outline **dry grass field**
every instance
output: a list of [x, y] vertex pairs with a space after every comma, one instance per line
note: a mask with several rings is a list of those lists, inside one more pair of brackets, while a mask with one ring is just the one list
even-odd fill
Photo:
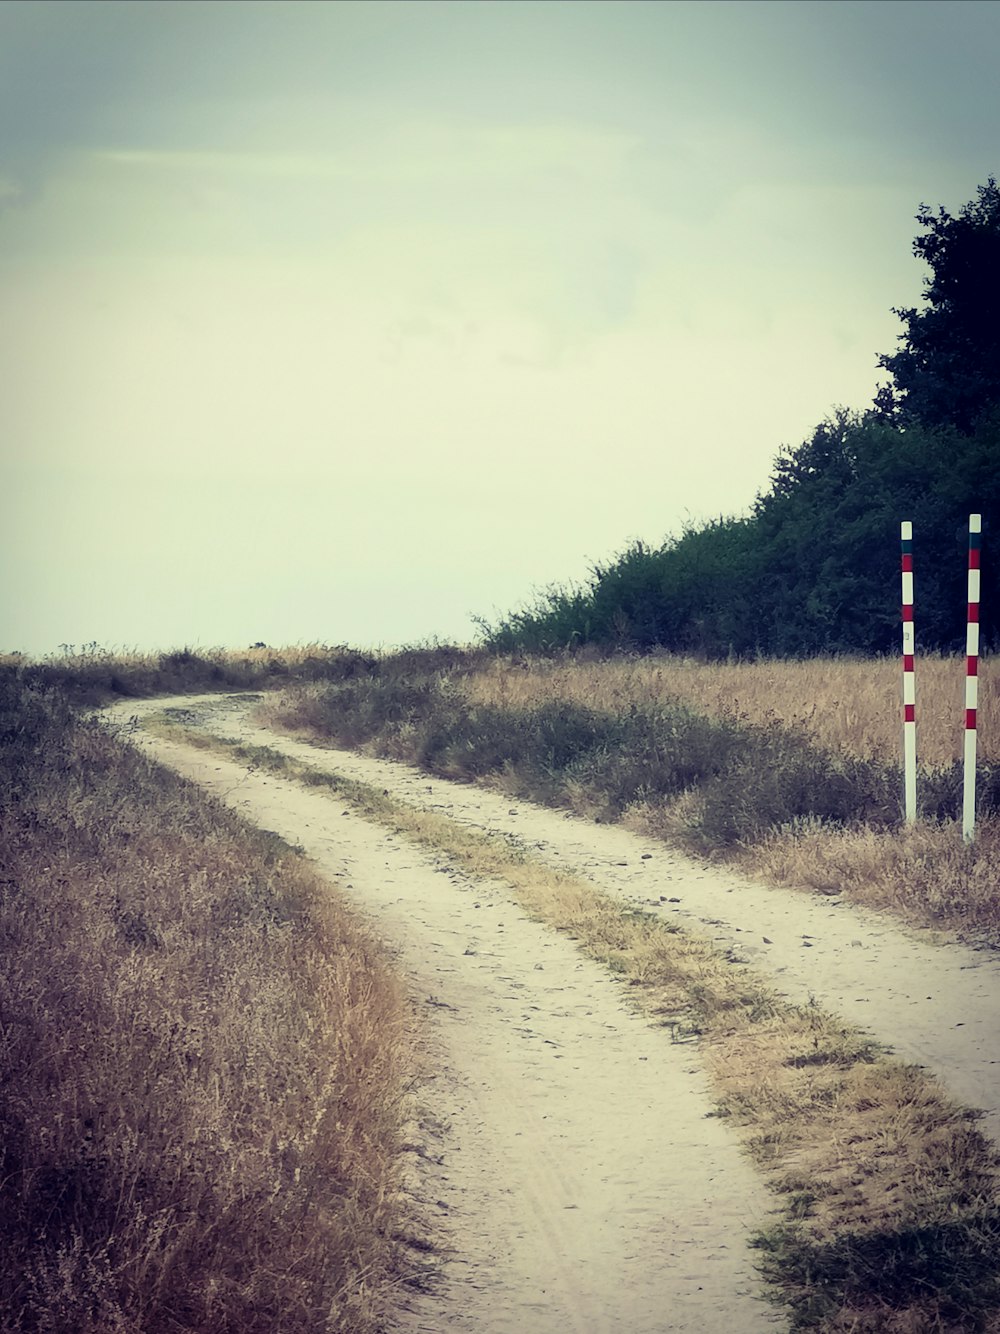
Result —
[[273, 836], [256, 831], [95, 724], [82, 723], [59, 693], [27, 688], [10, 672], [0, 676], [0, 935], [5, 963], [0, 979], [0, 1227], [0, 1327], [12, 1334], [262, 1333], [360, 1334], [377, 1328], [399, 1260], [398, 1154], [403, 1081], [408, 1077], [402, 992], [379, 950], [352, 921], [333, 888]]
[[26, 685], [61, 688], [78, 704], [101, 704], [117, 697], [136, 697], [185, 692], [259, 690], [285, 683], [348, 679], [354, 672], [370, 670], [375, 660], [348, 647], [311, 643], [274, 649], [261, 643], [241, 650], [214, 648], [185, 648], [159, 653], [107, 650], [94, 643], [83, 646], [63, 645], [63, 652], [37, 661], [20, 654], [0, 654], [0, 670], [14, 671]]
[[[566, 659], [497, 658], [456, 682], [470, 702], [516, 712], [563, 700], [621, 717], [631, 711], [654, 712], [672, 699], [711, 717], [765, 726], [775, 722], [807, 737], [811, 743], [831, 753], [893, 767], [901, 765], [901, 671], [898, 659], [837, 659], [712, 663], [664, 655], [585, 661]], [[854, 901], [894, 913], [918, 925], [950, 929], [1000, 942], [1000, 821], [993, 815], [979, 820], [974, 846], [964, 846], [954, 820], [926, 820], [913, 827], [880, 828], [815, 818], [792, 821], [726, 848], [726, 855], [744, 870], [775, 883], [847, 896]], [[964, 720], [965, 659], [930, 655], [916, 659], [918, 765], [931, 773], [954, 765], [961, 756]], [[698, 814], [699, 794], [693, 790], [673, 802], [637, 802], [624, 812], [623, 823], [643, 831], [681, 840]], [[988, 657], [980, 663], [979, 756], [982, 764], [1000, 763], [1000, 663]]]
[[[599, 660], [500, 658], [449, 651], [373, 660], [344, 649], [304, 649], [80, 659], [0, 668], [0, 938], [10, 964], [0, 982], [4, 1045], [0, 1049], [0, 1231], [7, 1261], [0, 1285], [0, 1326], [13, 1334], [272, 1331], [374, 1334], [400, 1267], [399, 1131], [407, 1063], [403, 998], [381, 955], [302, 860], [74, 713], [52, 683], [76, 679], [78, 697], [285, 685], [267, 710], [281, 724], [676, 839], [770, 879], [880, 907], [915, 922], [1000, 942], [1000, 820], [984, 819], [970, 848], [948, 817], [901, 829], [895, 812], [900, 673], [894, 661], [705, 664], [664, 656]], [[341, 795], [373, 817], [515, 887], [524, 905], [629, 980], [653, 1017], [702, 1033], [724, 1113], [743, 1127], [755, 1158], [787, 1204], [785, 1224], [761, 1240], [765, 1265], [788, 1290], [803, 1328], [899, 1332], [995, 1327], [996, 1164], [973, 1126], [917, 1072], [896, 1065], [832, 1017], [784, 1005], [753, 978], [568, 880], [561, 881], [425, 815], [414, 816], [376, 791], [343, 789]], [[962, 662], [918, 660], [918, 730], [927, 773], [953, 765], [961, 735]], [[983, 663], [982, 754], [997, 760], [996, 675]], [[916, 1264], [955, 1274], [951, 1295], [902, 1292]], [[817, 814], [786, 818], [797, 784], [808, 786]], [[747, 789], [741, 823], [725, 822], [719, 810]]]
[[1000, 672], [990, 658], [981, 663], [980, 752], [981, 806], [974, 844], [964, 844], [954, 815], [961, 796], [960, 752], [964, 719], [964, 660], [926, 656], [917, 661], [918, 796], [925, 815], [915, 827], [902, 826], [900, 663], [893, 658], [707, 663], [663, 654], [606, 658], [467, 655], [436, 652], [385, 657], [371, 670], [336, 681], [291, 686], [269, 712], [273, 721], [426, 767], [441, 776], [471, 779], [674, 841], [707, 856], [724, 858], [767, 881], [849, 898], [921, 925], [1000, 943], [1000, 706], [997, 701]]
[[[508, 709], [527, 709], [552, 700], [568, 700], [614, 714], [657, 708], [673, 698], [702, 713], [763, 724], [773, 720], [805, 732], [816, 744], [836, 752], [893, 765], [901, 762], [901, 668], [899, 659], [830, 658], [789, 661], [704, 662], [662, 653], [643, 657], [615, 657], [597, 661], [563, 658], [495, 658], [465, 679], [462, 686], [471, 700]], [[950, 765], [961, 758], [964, 720], [965, 659], [926, 654], [916, 661], [918, 762], [932, 768]], [[1000, 761], [1000, 661], [984, 658], [980, 664], [979, 750], [983, 760]]]

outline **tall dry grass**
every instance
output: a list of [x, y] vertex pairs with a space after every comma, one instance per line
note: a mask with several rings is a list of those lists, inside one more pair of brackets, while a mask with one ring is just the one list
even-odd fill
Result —
[[[653, 712], [672, 698], [710, 717], [789, 727], [826, 752], [894, 767], [901, 764], [901, 672], [897, 659], [829, 659], [712, 663], [660, 654], [644, 658], [622, 657], [599, 660], [498, 658], [453, 683], [471, 702], [517, 713], [554, 701], [570, 701], [616, 715]], [[979, 814], [974, 845], [963, 844], [955, 819], [928, 819], [912, 827], [888, 828], [816, 818], [793, 820], [726, 846], [724, 855], [748, 873], [773, 883], [845, 897], [918, 925], [957, 931], [971, 938], [1000, 943], [1000, 819], [988, 812]], [[920, 797], [934, 797], [943, 776], [961, 757], [964, 722], [965, 658], [926, 655], [917, 659], [917, 721]], [[631, 828], [681, 842], [702, 817], [703, 795], [694, 789], [674, 803], [636, 802], [622, 817]], [[1000, 762], [1000, 664], [987, 657], [980, 663], [979, 756], [984, 764]]]
[[24, 683], [38, 687], [59, 687], [81, 704], [101, 704], [115, 697], [139, 697], [160, 694], [220, 691], [260, 690], [291, 682], [339, 681], [375, 669], [376, 659], [360, 651], [341, 646], [310, 644], [276, 648], [261, 644], [243, 650], [185, 648], [159, 653], [107, 650], [94, 643], [80, 647], [64, 644], [62, 653], [36, 661], [19, 654], [0, 655], [0, 670], [14, 671]]
[[0, 1327], [14, 1334], [228, 1333], [359, 1334], [376, 1329], [398, 1266], [401, 1213], [396, 1170], [406, 1043], [402, 994], [386, 963], [325, 883], [272, 836], [257, 832], [93, 723], [80, 723], [60, 694], [30, 688], [10, 672], [0, 675], [0, 940], [4, 961], [0, 989]]
[[776, 830], [759, 842], [737, 850], [734, 860], [747, 872], [770, 883], [827, 894], [840, 894], [865, 906], [892, 914], [914, 925], [958, 933], [971, 942], [1000, 946], [1000, 820], [993, 816], [978, 820], [974, 844], [965, 844], [956, 822], [920, 822], [891, 831], [857, 828], [837, 829], [816, 824]]
[[[899, 659], [828, 658], [824, 659], [705, 662], [663, 653], [640, 657], [622, 655], [592, 662], [581, 658], [493, 658], [460, 681], [463, 689], [474, 702], [520, 711], [554, 700], [567, 700], [613, 714], [659, 708], [665, 701], [678, 700], [703, 713], [765, 723], [773, 720], [802, 730], [822, 748], [891, 765], [901, 763], [901, 669]], [[928, 767], [944, 767], [961, 759], [964, 721], [965, 658], [923, 655], [916, 659], [918, 760]], [[1000, 661], [985, 657], [980, 664], [979, 746], [983, 760], [1000, 761]]]
[[[294, 688], [270, 697], [264, 715], [271, 723], [418, 764], [443, 776], [479, 781], [604, 820], [615, 820], [713, 857], [723, 857], [765, 880], [852, 899], [923, 925], [1000, 943], [1000, 767], [985, 763], [980, 776], [980, 814], [976, 843], [965, 847], [954, 815], [961, 809], [961, 768], [948, 761], [944, 704], [935, 715], [927, 700], [963, 690], [964, 662], [940, 658], [921, 663], [923, 747], [936, 715], [939, 768], [926, 767], [917, 787], [924, 818], [915, 830], [903, 828], [900, 765], [887, 752], [899, 718], [895, 664], [882, 659], [707, 664], [661, 655], [647, 658], [485, 658], [441, 665], [384, 660], [376, 672], [343, 682]], [[989, 660], [983, 664], [982, 751], [987, 761], [997, 752], [995, 685], [1000, 675]], [[811, 700], [808, 715], [797, 706], [805, 696]]]

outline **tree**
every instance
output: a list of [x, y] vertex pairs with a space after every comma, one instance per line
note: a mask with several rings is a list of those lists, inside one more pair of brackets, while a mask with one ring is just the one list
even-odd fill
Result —
[[941, 207], [936, 214], [923, 203], [915, 217], [924, 230], [913, 242], [913, 253], [931, 266], [931, 276], [925, 280], [924, 308], [893, 308], [905, 325], [898, 352], [878, 356], [878, 365], [891, 374], [893, 383], [881, 387], [875, 399], [876, 410], [883, 419], [904, 427], [913, 422], [930, 428], [951, 427], [966, 435], [972, 432], [979, 417], [1000, 405], [1000, 188], [993, 176], [954, 217]]

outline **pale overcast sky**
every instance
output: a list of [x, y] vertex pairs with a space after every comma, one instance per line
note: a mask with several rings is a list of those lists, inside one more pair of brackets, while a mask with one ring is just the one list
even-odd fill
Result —
[[42, 655], [64, 643], [146, 648], [322, 642], [368, 645], [474, 637], [470, 615], [507, 611], [550, 582], [579, 579], [635, 537], [657, 544], [685, 522], [747, 509], [783, 443], [797, 443], [837, 405], [865, 407], [901, 326], [890, 308], [918, 301], [924, 269], [910, 252], [920, 202], [958, 209], [1000, 165], [1000, 7], [997, 3], [707, 0], [378, 0], [374, 3], [5, 0], [0, 9], [0, 646]]

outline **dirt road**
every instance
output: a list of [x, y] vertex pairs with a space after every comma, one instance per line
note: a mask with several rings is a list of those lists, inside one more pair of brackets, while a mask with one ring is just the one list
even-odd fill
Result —
[[[435, 1292], [408, 1297], [398, 1317], [400, 1331], [476, 1331], [480, 1334], [603, 1334], [610, 1331], [751, 1334], [787, 1323], [761, 1302], [745, 1237], [766, 1220], [770, 1202], [724, 1121], [715, 1119], [695, 1047], [651, 1028], [627, 1008], [613, 976], [578, 953], [570, 942], [523, 916], [503, 886], [461, 877], [420, 849], [349, 812], [330, 796], [178, 744], [146, 738], [160, 759], [187, 774], [262, 825], [299, 844], [345, 887], [393, 947], [427, 1018], [428, 1057], [412, 1154], [416, 1189], [449, 1247]], [[388, 789], [394, 795], [469, 825], [515, 834], [537, 855], [732, 947], [797, 1001], [812, 997], [939, 1074], [961, 1100], [984, 1109], [988, 1129], [1000, 1133], [1000, 1095], [995, 1037], [1000, 1010], [1000, 966], [993, 955], [933, 944], [846, 904], [758, 886], [691, 862], [658, 843], [349, 752], [322, 750], [253, 726], [246, 701], [205, 697], [123, 703], [112, 712], [119, 719], [172, 706], [187, 709], [190, 722], [223, 736], [239, 736]]]

